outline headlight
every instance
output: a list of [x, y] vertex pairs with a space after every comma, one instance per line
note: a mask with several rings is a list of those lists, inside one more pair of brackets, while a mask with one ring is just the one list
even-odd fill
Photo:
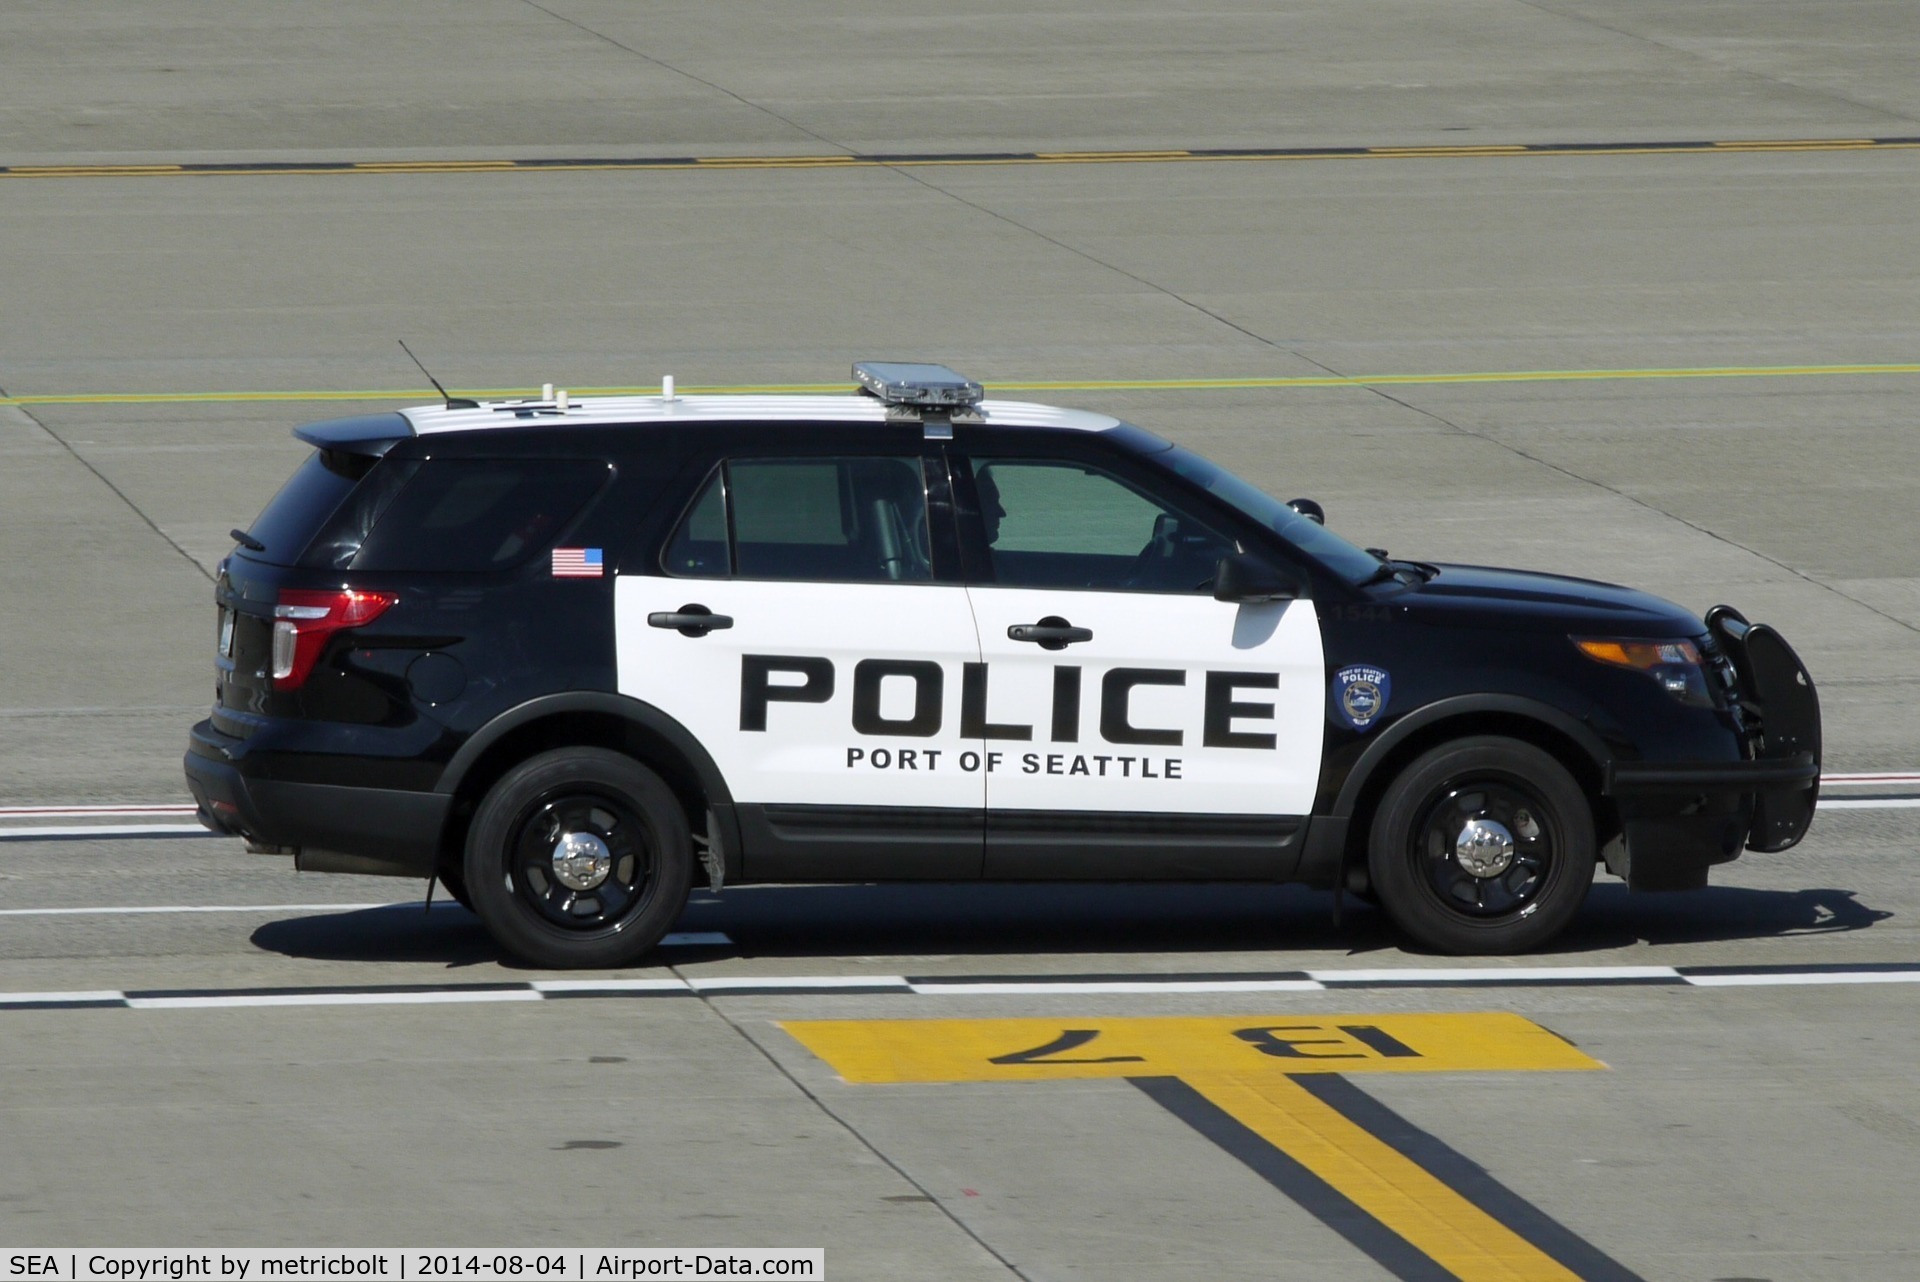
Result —
[[1602, 663], [1637, 670], [1656, 680], [1672, 697], [1685, 706], [1706, 708], [1714, 706], [1698, 648], [1692, 641], [1652, 641], [1635, 639], [1574, 637], [1572, 642], [1588, 657]]

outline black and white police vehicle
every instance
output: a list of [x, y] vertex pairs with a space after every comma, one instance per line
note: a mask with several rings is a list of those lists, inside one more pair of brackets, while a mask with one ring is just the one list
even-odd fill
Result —
[[1805, 668], [1778, 634], [1721, 605], [1702, 618], [1636, 590], [1547, 574], [1392, 559], [1338, 538], [1309, 500], [1282, 503], [1189, 450], [1104, 415], [1001, 400], [939, 365], [860, 363], [852, 395], [619, 397], [446, 404], [310, 424], [295, 434], [316, 448], [219, 566], [216, 706], [193, 730], [185, 770], [204, 823], [313, 870], [439, 878], [513, 955], [542, 966], [619, 967], [642, 958], [678, 918], [697, 873], [712, 883], [994, 879], [1294, 881], [1375, 898], [1408, 937], [1445, 953], [1503, 953], [1537, 948], [1569, 923], [1601, 863], [1637, 890], [1698, 888], [1712, 864], [1796, 844], [1815, 810], [1821, 744], [1818, 700]]

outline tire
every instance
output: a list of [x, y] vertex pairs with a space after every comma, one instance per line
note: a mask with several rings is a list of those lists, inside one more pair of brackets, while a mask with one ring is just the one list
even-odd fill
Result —
[[473, 911], [473, 903], [467, 888], [462, 867], [455, 865], [442, 866], [435, 874], [441, 887], [451, 899], [469, 911]]
[[[1419, 943], [1448, 954], [1511, 954], [1538, 948], [1560, 932], [1577, 912], [1594, 878], [1597, 842], [1590, 804], [1572, 775], [1546, 751], [1517, 740], [1489, 736], [1460, 739], [1423, 753], [1393, 780], [1376, 811], [1370, 831], [1368, 864], [1372, 886], [1395, 925]], [[1477, 840], [1471, 845], [1461, 839], [1471, 831]]]
[[655, 947], [683, 911], [691, 883], [692, 844], [686, 817], [674, 795], [656, 774], [622, 754], [595, 748], [567, 748], [544, 753], [515, 766], [492, 787], [474, 815], [464, 856], [463, 877], [475, 911], [497, 942], [511, 954], [533, 965], [552, 968], [615, 968], [633, 964]]

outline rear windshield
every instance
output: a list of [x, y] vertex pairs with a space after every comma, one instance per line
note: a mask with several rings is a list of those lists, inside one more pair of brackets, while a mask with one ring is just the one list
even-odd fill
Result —
[[356, 460], [333, 451], [316, 451], [293, 473], [248, 529], [250, 536], [265, 548], [249, 551], [248, 556], [273, 564], [294, 565], [315, 534], [354, 489], [359, 471], [354, 464], [372, 462], [368, 459]]
[[475, 572], [511, 569], [548, 548], [609, 479], [612, 468], [603, 461], [578, 459], [442, 459], [413, 463], [388, 462], [376, 469], [350, 501], [342, 505], [302, 562], [313, 566], [369, 571]]

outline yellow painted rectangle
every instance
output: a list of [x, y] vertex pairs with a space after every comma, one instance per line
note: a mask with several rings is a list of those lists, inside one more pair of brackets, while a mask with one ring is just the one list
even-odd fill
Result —
[[1510, 1012], [1355, 1015], [1181, 1017], [790, 1021], [781, 1026], [850, 1083], [877, 1083], [1045, 1080], [1169, 1075], [1499, 1071], [1600, 1069], [1605, 1066], [1543, 1027]]

